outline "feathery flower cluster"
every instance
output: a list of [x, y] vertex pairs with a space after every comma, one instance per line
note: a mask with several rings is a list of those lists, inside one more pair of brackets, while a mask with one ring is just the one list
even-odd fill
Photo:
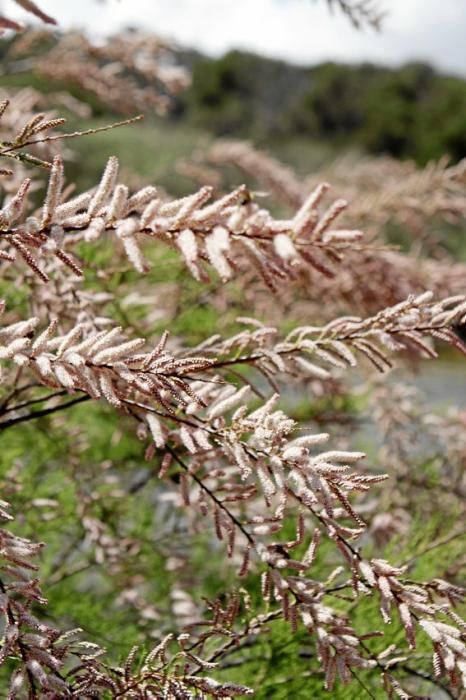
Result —
[[145, 339], [121, 340], [122, 327], [116, 327], [110, 330], [91, 334], [83, 338], [84, 326], [78, 325], [64, 335], [56, 335], [57, 322], [53, 321], [32, 343], [31, 336], [39, 321], [36, 316], [27, 321], [15, 323], [0, 330], [1, 343], [0, 356], [2, 360], [10, 360], [19, 366], [28, 366], [38, 377], [40, 383], [56, 388], [60, 387], [84, 392], [94, 399], [104, 398], [115, 407], [121, 407], [124, 396], [154, 397], [163, 407], [172, 413], [171, 400], [184, 406], [189, 401], [198, 400], [183, 376], [209, 368], [213, 361], [202, 357], [176, 358], [164, 352], [167, 335], [163, 336], [159, 344], [150, 352], [139, 352], [145, 343]]
[[[316, 187], [323, 178], [330, 181], [338, 196], [352, 202], [346, 216], [351, 226], [362, 227], [372, 233], [392, 220], [400, 222], [417, 236], [422, 235], [423, 225], [435, 216], [439, 216], [450, 222], [461, 222], [466, 215], [466, 209], [464, 192], [466, 180], [466, 159], [451, 166], [445, 158], [419, 169], [409, 162], [400, 163], [389, 157], [381, 157], [352, 162], [350, 158], [340, 158], [325, 168], [319, 170], [318, 179], [313, 175], [302, 178], [289, 167], [267, 153], [257, 149], [249, 141], [217, 140], [205, 154], [206, 163], [216, 166], [233, 165], [273, 195], [276, 200], [293, 209], [301, 205], [310, 189]], [[203, 169], [192, 170], [192, 175], [202, 181]], [[193, 165], [203, 166], [196, 160]]]
[[[230, 144], [228, 157], [285, 199], [294, 212], [287, 218], [274, 218], [244, 185], [213, 199], [213, 183], [186, 197], [173, 200], [148, 184], [133, 194], [118, 180], [119, 162], [110, 158], [96, 187], [77, 195], [66, 181], [62, 155], [54, 153], [44, 133], [62, 123], [54, 114], [35, 114], [28, 104], [2, 102], [3, 124], [1, 155], [17, 157], [0, 212], [0, 261], [3, 293], [12, 284], [31, 293], [28, 305], [0, 306], [0, 433], [45, 416], [51, 427], [70, 437], [66, 468], [76, 485], [76, 538], [64, 543], [57, 568], [40, 584], [42, 545], [3, 528], [0, 532], [0, 612], [2, 616], [0, 664], [9, 669], [10, 698], [212, 698], [250, 696], [252, 688], [224, 680], [229, 654], [250, 648], [280, 619], [309, 641], [312, 674], [317, 667], [329, 692], [342, 685], [380, 676], [387, 696], [412, 697], [400, 684], [408, 682], [418, 696], [423, 682], [453, 691], [466, 682], [465, 624], [455, 608], [464, 602], [466, 591], [455, 582], [459, 566], [430, 580], [416, 581], [410, 561], [389, 563], [382, 548], [394, 533], [405, 534], [411, 524], [408, 511], [417, 499], [413, 451], [408, 450], [405, 423], [435, 439], [435, 467], [457, 513], [462, 486], [457, 477], [465, 461], [464, 416], [416, 418], [411, 394], [373, 384], [374, 417], [387, 439], [378, 461], [366, 467], [364, 456], [319, 413], [318, 401], [334, 397], [346, 374], [358, 365], [362, 375], [368, 366], [384, 373], [393, 367], [393, 355], [436, 358], [438, 341], [466, 352], [460, 330], [465, 326], [464, 265], [446, 268], [431, 260], [415, 264], [403, 254], [366, 247], [360, 229], [334, 227], [347, 202], [339, 198], [325, 210], [326, 183], [305, 189], [289, 169], [247, 146]], [[223, 284], [241, 274], [246, 305], [273, 289], [275, 306], [286, 308], [304, 289], [303, 321], [282, 328], [243, 315], [239, 332], [205, 338], [195, 347], [152, 327], [157, 299], [148, 240], [174, 248], [196, 282], [206, 283], [212, 270]], [[123, 664], [115, 665], [111, 652], [40, 620], [48, 588], [92, 566], [109, 569], [117, 607], [133, 610], [149, 653], [132, 648]], [[80, 57], [73, 69], [110, 104], [123, 85], [131, 86], [127, 100], [156, 104], [155, 98], [140, 93], [136, 75], [162, 82], [168, 93], [181, 87], [184, 79], [164, 69], [165, 44], [132, 35], [97, 48], [78, 35], [68, 35], [42, 60], [64, 65], [64, 57]], [[134, 434], [144, 445], [146, 462], [129, 481], [110, 459], [86, 469], [82, 459], [83, 427], [59, 421], [64, 411], [85, 400], [118, 419], [114, 437]], [[146, 549], [159, 546], [138, 532], [131, 506], [149, 482], [152, 486], [151, 510], [160, 511], [170, 543], [157, 575], [176, 578], [163, 611], [154, 600], [147, 576], [132, 573]], [[240, 590], [196, 602], [188, 567], [193, 533], [203, 533], [217, 554], [222, 550], [242, 581]], [[430, 169], [422, 186], [407, 178], [421, 193], [416, 203], [405, 201], [406, 209], [427, 211], [423, 199], [438, 185], [456, 218], [465, 207], [460, 200], [464, 166]], [[81, 261], [82, 249], [115, 237], [123, 258], [105, 270]], [[138, 302], [145, 294], [147, 315], [139, 321], [120, 301], [128, 261], [139, 275], [129, 274]], [[316, 420], [304, 426], [286, 405], [287, 391], [305, 393], [306, 410], [316, 410]], [[27, 168], [40, 165], [48, 175], [42, 205], [36, 210], [27, 195], [35, 185]], [[380, 622], [365, 624], [352, 613], [363, 597], [380, 610]], [[21, 492], [20, 465], [10, 464], [6, 489]], [[386, 624], [403, 630], [406, 641], [389, 645], [383, 638]], [[369, 3], [340, 3], [342, 9], [368, 20]], [[433, 673], [428, 673], [420, 641], [431, 643]], [[374, 186], [375, 216], [385, 207], [383, 190]], [[328, 318], [338, 304], [356, 315]], [[225, 304], [218, 280], [211, 298]], [[112, 303], [122, 326], [111, 321], [107, 302]], [[21, 150], [36, 144], [45, 148], [36, 156]], [[0, 502], [0, 518], [10, 520], [8, 504]], [[260, 594], [264, 607], [252, 601], [251, 588]], [[45, 505], [53, 512], [57, 502], [47, 496]], [[427, 276], [438, 297], [425, 290]], [[368, 208], [349, 221], [365, 220]], [[431, 211], [443, 209], [440, 195]], [[182, 546], [173, 537], [175, 527], [181, 534]], [[314, 317], [316, 305], [327, 307]], [[397, 209], [393, 199], [385, 211]], [[34, 496], [34, 507], [45, 503]]]
[[[43, 103], [38, 93], [33, 90], [25, 89], [15, 94], [12, 98], [6, 93], [0, 90], [0, 151], [1, 155], [13, 161], [12, 165], [16, 166], [14, 182], [25, 172], [17, 167], [22, 165], [49, 167], [49, 162], [57, 151], [55, 144], [43, 138], [45, 133], [65, 123], [65, 119], [57, 117], [54, 111], [50, 112], [36, 112], [37, 107]], [[22, 150], [24, 146], [34, 142], [34, 152], [26, 152]], [[10, 192], [13, 187], [10, 183]], [[5, 174], [13, 175], [13, 172]]]
[[171, 98], [188, 87], [190, 80], [189, 74], [185, 68], [175, 62], [176, 48], [157, 38], [129, 32], [113, 36], [103, 44], [94, 44], [81, 32], [71, 32], [61, 35], [49, 48], [50, 38], [45, 36], [43, 30], [28, 34], [25, 40], [20, 36], [12, 45], [10, 52], [11, 58], [16, 59], [29, 54], [33, 45], [39, 48], [39, 54], [34, 60], [34, 70], [43, 77], [73, 85], [95, 96], [101, 103], [111, 107], [116, 113], [133, 116], [136, 111], [154, 111], [162, 115], [170, 108]]
[[[353, 470], [364, 454], [345, 450], [330, 450], [314, 454], [314, 448], [327, 440], [328, 434], [294, 435], [296, 423], [277, 407], [277, 394], [252, 411], [247, 405], [252, 386], [247, 378], [239, 389], [226, 379], [232, 366], [254, 366], [275, 387], [280, 376], [309, 377], [323, 382], [331, 377], [331, 369], [341, 370], [355, 365], [361, 353], [380, 371], [392, 366], [388, 353], [408, 348], [434, 358], [436, 352], [425, 336], [463, 347], [453, 329], [466, 321], [466, 300], [461, 295], [434, 303], [429, 293], [408, 299], [369, 318], [343, 317], [321, 328], [310, 326], [296, 328], [280, 342], [276, 330], [253, 321], [252, 328], [224, 341], [214, 337], [190, 353], [166, 353], [166, 334], [153, 351], [143, 352], [144, 339], [123, 340], [121, 327], [97, 332], [80, 323], [66, 333], [57, 333], [57, 320], [35, 338], [39, 318], [14, 322], [0, 330], [2, 363], [29, 370], [39, 384], [97, 399], [103, 398], [137, 422], [139, 437], [151, 437], [146, 457], [163, 454], [159, 476], [162, 480], [178, 469], [181, 502], [210, 517], [216, 537], [226, 540], [228, 556], [241, 556], [239, 575], [246, 576], [253, 566], [252, 553], [263, 570], [263, 592], [295, 630], [300, 621], [316, 637], [318, 656], [325, 671], [326, 685], [331, 690], [337, 677], [346, 684], [356, 669], [384, 668], [384, 681], [392, 687], [398, 682], [386, 673], [382, 661], [372, 656], [346, 619], [321, 602], [332, 582], [321, 584], [308, 575], [323, 537], [332, 541], [352, 575], [337, 585], [352, 588], [354, 596], [379, 592], [383, 622], [389, 622], [391, 606], [396, 606], [410, 646], [417, 642], [414, 621], [421, 612], [421, 626], [434, 641], [436, 674], [447, 673], [454, 684], [464, 661], [456, 627], [447, 630], [440, 618], [450, 609], [430, 602], [432, 592], [454, 599], [461, 591], [441, 582], [413, 585], [402, 578], [406, 570], [377, 559], [366, 563], [354, 545], [366, 530], [366, 524], [358, 509], [358, 498], [386, 479], [388, 474], [369, 474]], [[205, 194], [172, 203], [160, 203], [152, 187], [129, 197], [125, 187], [116, 185], [117, 163], [111, 159], [96, 191], [62, 203], [63, 171], [60, 157], [55, 159], [40, 217], [31, 217], [18, 226], [26, 196], [21, 191], [2, 211], [3, 231], [26, 247], [25, 228], [32, 240], [39, 234], [45, 248], [51, 241], [50, 233], [60, 227], [62, 241], [71, 230], [91, 239], [106, 230], [124, 230], [123, 240], [141, 230], [141, 218], [153, 235], [164, 205], [165, 235], [171, 234], [193, 274], [197, 274], [198, 258], [193, 255], [193, 218], [202, 241], [212, 235], [211, 229], [232, 216], [231, 201], [238, 207], [237, 198], [246, 196], [244, 188], [212, 205], [204, 204]], [[319, 219], [314, 210], [319, 191], [287, 227], [288, 235], [269, 217], [261, 229], [271, 236], [286, 236], [268, 248], [280, 257], [288, 244], [298, 247], [307, 226], [318, 241], [333, 241], [328, 224], [338, 207]], [[204, 675], [198, 678], [186, 672], [162, 677], [165, 687], [173, 689], [196, 688], [213, 696], [248, 694], [247, 688], [219, 684]], [[60, 657], [55, 648], [40, 662], [31, 650], [20, 682], [50, 690], [61, 682], [42, 668], [60, 669]], [[77, 682], [81, 693], [104, 686], [120, 693], [119, 681], [93, 664]], [[292, 540], [276, 539], [290, 518], [296, 519], [296, 537]], [[304, 543], [311, 521], [314, 533], [304, 556], [292, 557], [293, 550]], [[22, 406], [0, 425], [3, 430], [23, 420]], [[140, 682], [153, 684], [161, 672], [150, 667]], [[246, 216], [247, 233], [231, 233], [231, 237], [253, 238], [251, 220]], [[11, 624], [17, 625], [19, 613], [6, 605]], [[41, 597], [35, 585], [27, 584], [32, 596]], [[28, 554], [36, 553], [36, 545], [25, 546]], [[54, 251], [62, 259], [66, 255], [58, 246]], [[342, 576], [339, 568], [332, 578]]]
[[194, 194], [171, 202], [159, 196], [155, 187], [147, 186], [130, 196], [126, 185], [117, 183], [119, 163], [115, 157], [110, 158], [97, 188], [66, 201], [62, 200], [64, 173], [62, 158], [56, 155], [50, 174], [46, 198], [40, 215], [25, 217], [26, 197], [30, 182], [25, 179], [16, 194], [0, 211], [1, 239], [15, 248], [28, 265], [46, 282], [47, 276], [29, 250], [36, 249], [44, 255], [51, 254], [57, 256], [79, 276], [81, 271], [76, 262], [63, 250], [69, 240], [94, 241], [108, 231], [113, 232], [119, 240], [130, 262], [138, 272], [148, 271], [139, 243], [141, 237], [159, 240], [179, 250], [191, 274], [198, 280], [206, 280], [205, 266], [211, 265], [225, 282], [247, 262], [261, 277], [271, 289], [277, 289], [280, 281], [296, 277], [298, 268], [310, 266], [327, 276], [334, 276], [333, 264], [341, 261], [341, 253], [362, 237], [361, 231], [333, 229], [332, 224], [347, 204], [339, 199], [320, 215], [318, 208], [328, 186], [322, 184], [313, 191], [291, 219], [277, 220], [255, 202], [244, 185], [210, 204], [212, 188], [204, 187]]

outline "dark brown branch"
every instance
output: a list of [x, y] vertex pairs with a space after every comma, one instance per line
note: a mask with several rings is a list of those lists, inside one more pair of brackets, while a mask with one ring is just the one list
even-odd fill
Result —
[[3, 431], [18, 424], [26, 422], [49, 415], [50, 415], [88, 400], [90, 400], [91, 396], [81, 396], [68, 402], [60, 404], [57, 406], [45, 409], [22, 416], [4, 421], [0, 423], [0, 431]]
[[25, 408], [34, 405], [38, 403], [42, 403], [50, 399], [66, 395], [68, 393], [65, 389], [39, 398], [29, 400], [19, 404], [10, 407], [4, 408], [0, 408], [0, 415], [4, 415], [4, 414]]
[[240, 530], [251, 546], [255, 548], [255, 542], [253, 538], [238, 519], [232, 514], [220, 499], [218, 499], [214, 492], [208, 487], [204, 483], [198, 476], [190, 471], [189, 468], [171, 447], [167, 446], [165, 448], [171, 455], [183, 470], [189, 475], [212, 500], [227, 516], [236, 526]]

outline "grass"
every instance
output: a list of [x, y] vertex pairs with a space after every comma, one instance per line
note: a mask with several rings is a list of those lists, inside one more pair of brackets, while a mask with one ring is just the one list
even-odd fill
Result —
[[[122, 167], [134, 181], [138, 179], [161, 186], [180, 196], [187, 194], [193, 190], [192, 181], [175, 172], [177, 160], [188, 157], [195, 149], [204, 149], [211, 140], [208, 134], [189, 125], [165, 122], [161, 119], [147, 117], [144, 122], [126, 126], [73, 141], [70, 145], [75, 153], [75, 166], [71, 165], [72, 177], [76, 175], [80, 187], [87, 188], [94, 185], [98, 174], [110, 155], [116, 155], [119, 159]], [[95, 128], [103, 126], [113, 121], [106, 116], [89, 120], [85, 125], [79, 124], [79, 128]], [[71, 129], [75, 126], [70, 119]]]

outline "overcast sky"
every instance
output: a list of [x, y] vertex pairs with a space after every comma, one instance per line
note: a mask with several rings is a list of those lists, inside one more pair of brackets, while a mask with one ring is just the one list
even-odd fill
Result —
[[[216, 56], [231, 48], [242, 48], [303, 64], [309, 64], [328, 59], [351, 61], [369, 60], [397, 65], [408, 60], [426, 60], [444, 70], [466, 75], [466, 0], [379, 0], [381, 5], [388, 13], [382, 34], [378, 34], [369, 29], [358, 33], [338, 12], [331, 18], [324, 0], [105, 0], [37, 0], [41, 7], [59, 20], [61, 26], [91, 29], [95, 33], [111, 33], [126, 25], [139, 26]], [[10, 0], [0, 0], [0, 6], [12, 18], [25, 19], [26, 15]]]

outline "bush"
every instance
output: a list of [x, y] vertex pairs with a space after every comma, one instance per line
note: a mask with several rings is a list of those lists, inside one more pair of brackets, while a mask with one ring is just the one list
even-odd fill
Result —
[[[0, 330], [2, 473], [1, 519], [7, 524], [0, 532], [1, 682], [11, 698], [166, 698], [323, 696], [326, 689], [333, 697], [457, 695], [466, 671], [461, 548], [464, 539], [464, 410], [436, 411], [405, 382], [386, 380], [394, 361], [421, 369], [420, 358], [435, 360], [441, 344], [466, 353], [462, 339], [466, 322], [465, 268], [446, 252], [422, 246], [423, 221], [443, 216], [455, 227], [464, 212], [464, 164], [448, 167], [444, 163], [423, 171], [391, 161], [364, 162], [333, 171], [339, 186], [358, 192], [352, 216], [343, 198], [328, 199], [328, 183], [311, 183], [248, 144], [223, 143], [185, 171], [199, 179], [227, 161], [273, 192], [281, 214], [265, 209], [262, 194], [243, 185], [224, 192], [222, 175], [187, 196], [173, 197], [133, 174], [134, 188], [124, 183], [118, 158], [110, 156], [92, 187], [80, 193], [68, 180], [62, 118], [35, 109], [48, 98], [32, 90], [15, 93], [0, 103], [3, 204], [0, 210], [1, 324]], [[113, 88], [129, 98], [161, 104], [152, 87], [147, 96], [126, 72], [155, 71], [167, 89], [174, 79], [157, 53], [141, 70], [140, 51], [158, 43], [130, 33], [97, 50], [102, 67], [84, 61], [79, 79], [103, 95], [116, 44], [125, 60], [125, 73], [112, 75]], [[393, 219], [418, 236], [412, 250], [397, 252], [374, 240]], [[76, 171], [95, 168], [83, 155]], [[76, 37], [72, 39], [91, 56], [93, 47]]]

